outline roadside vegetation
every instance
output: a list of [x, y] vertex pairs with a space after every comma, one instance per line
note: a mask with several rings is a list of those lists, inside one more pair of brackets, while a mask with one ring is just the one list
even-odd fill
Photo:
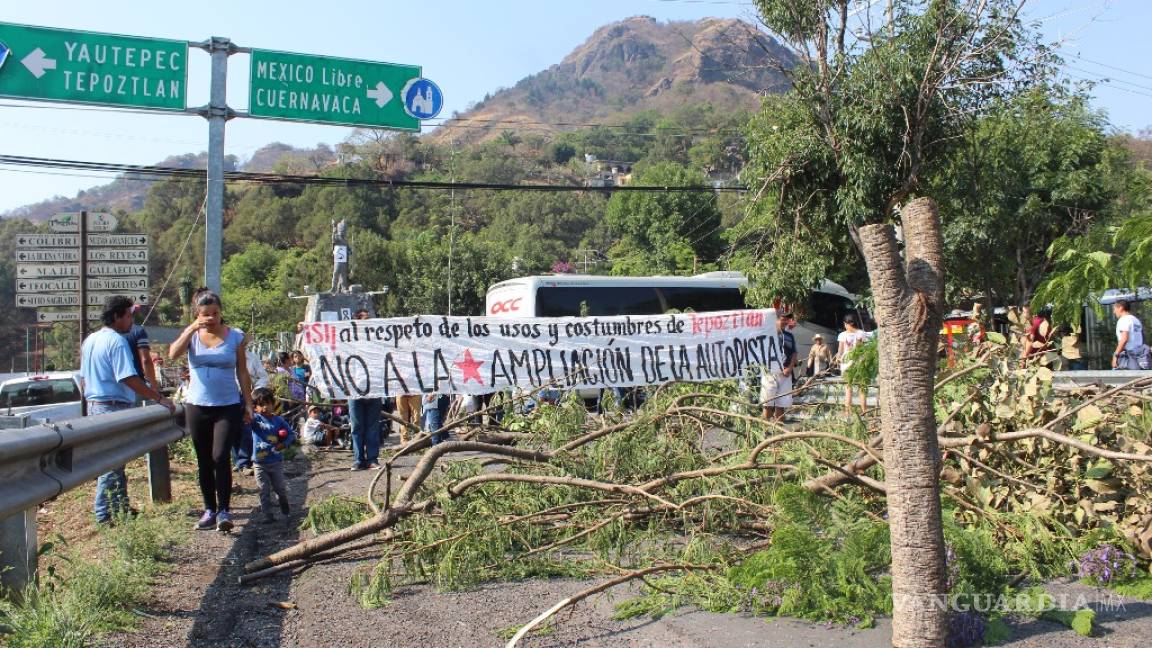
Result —
[[102, 530], [86, 551], [69, 545], [59, 536], [41, 545], [39, 585], [29, 586], [18, 598], [0, 600], [0, 644], [12, 648], [81, 648], [93, 645], [102, 634], [132, 629], [143, 614], [141, 608], [149, 598], [152, 585], [171, 569], [169, 548], [186, 535], [183, 513], [178, 504], [150, 509], [136, 517], [118, 517], [113, 527]]
[[[486, 582], [559, 577], [591, 579], [590, 594], [634, 580], [639, 593], [617, 604], [617, 617], [661, 616], [680, 607], [798, 618], [864, 627], [893, 612], [884, 474], [874, 413], [845, 420], [836, 406], [803, 405], [803, 421], [785, 428], [763, 421], [736, 384], [674, 385], [659, 388], [640, 410], [592, 415], [576, 398], [505, 419], [499, 427], [460, 427], [457, 440], [428, 451], [388, 505], [380, 483], [366, 500], [334, 499], [317, 505], [306, 523], [321, 534], [245, 568], [253, 578], [339, 555], [343, 548], [379, 552], [380, 559], [356, 572], [348, 587], [365, 607], [388, 606], [398, 590], [420, 583], [450, 592]], [[1063, 609], [1039, 587], [1051, 579], [1076, 578], [1134, 596], [1149, 596], [1152, 509], [1143, 494], [1152, 486], [1152, 411], [1141, 391], [1152, 383], [1105, 391], [1054, 392], [1048, 355], [1022, 367], [1012, 345], [1004, 339], [958, 355], [954, 365], [941, 368], [935, 400], [939, 418], [951, 645], [979, 645], [1005, 639], [1007, 617], [1046, 618], [1086, 635], [1097, 631], [1091, 609]], [[454, 451], [485, 451], [484, 458], [453, 459]]]

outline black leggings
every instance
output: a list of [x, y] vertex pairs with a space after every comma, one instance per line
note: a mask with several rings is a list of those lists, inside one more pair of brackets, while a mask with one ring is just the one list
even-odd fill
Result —
[[223, 406], [201, 406], [185, 403], [185, 409], [187, 428], [192, 440], [197, 459], [199, 483], [203, 498], [205, 509], [216, 511], [229, 509], [232, 484], [230, 453], [234, 440], [241, 434], [243, 427], [243, 405], [239, 404]]

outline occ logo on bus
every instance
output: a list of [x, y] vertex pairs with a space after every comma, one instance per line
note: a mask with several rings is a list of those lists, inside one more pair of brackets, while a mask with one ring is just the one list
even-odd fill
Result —
[[521, 302], [523, 298], [517, 298], [495, 302], [491, 307], [489, 313], [493, 315], [504, 313], [508, 313], [515, 312], [520, 310], [519, 302]]

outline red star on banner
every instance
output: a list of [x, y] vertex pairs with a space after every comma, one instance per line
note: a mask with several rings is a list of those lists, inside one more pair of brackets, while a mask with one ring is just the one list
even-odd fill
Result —
[[463, 360], [458, 360], [453, 363], [461, 370], [463, 377], [463, 382], [466, 383], [470, 380], [475, 380], [478, 384], [483, 384], [483, 380], [478, 369], [485, 363], [482, 361], [476, 361], [473, 357], [470, 350], [465, 350]]

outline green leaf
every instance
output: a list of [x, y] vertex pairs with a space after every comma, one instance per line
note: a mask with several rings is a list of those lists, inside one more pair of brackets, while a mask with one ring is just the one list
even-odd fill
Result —
[[1085, 472], [1085, 478], [1097, 480], [1107, 478], [1112, 474], [1113, 466], [1110, 462], [1104, 460], [1095, 464]]
[[1012, 637], [1012, 631], [1005, 621], [999, 617], [987, 620], [983, 640], [984, 645], [997, 645], [1005, 642]]
[[1147, 600], [1152, 600], [1152, 577], [1144, 576], [1144, 577], [1114, 586], [1113, 589], [1118, 593], [1125, 596]]
[[1005, 336], [999, 332], [993, 331], [986, 331], [986, 337], [989, 342], [999, 345], [1003, 345], [1007, 344], [1007, 340]]
[[1092, 636], [1095, 616], [1095, 611], [1091, 609], [1081, 609], [1076, 611], [1060, 610], [1051, 610], [1043, 613], [1040, 618], [1050, 621], [1057, 622], [1070, 628], [1078, 634], [1082, 636], [1088, 637]]
[[1100, 266], [1107, 269], [1111, 264], [1112, 258], [1112, 254], [1102, 251], [1095, 251], [1087, 254], [1087, 257]]

